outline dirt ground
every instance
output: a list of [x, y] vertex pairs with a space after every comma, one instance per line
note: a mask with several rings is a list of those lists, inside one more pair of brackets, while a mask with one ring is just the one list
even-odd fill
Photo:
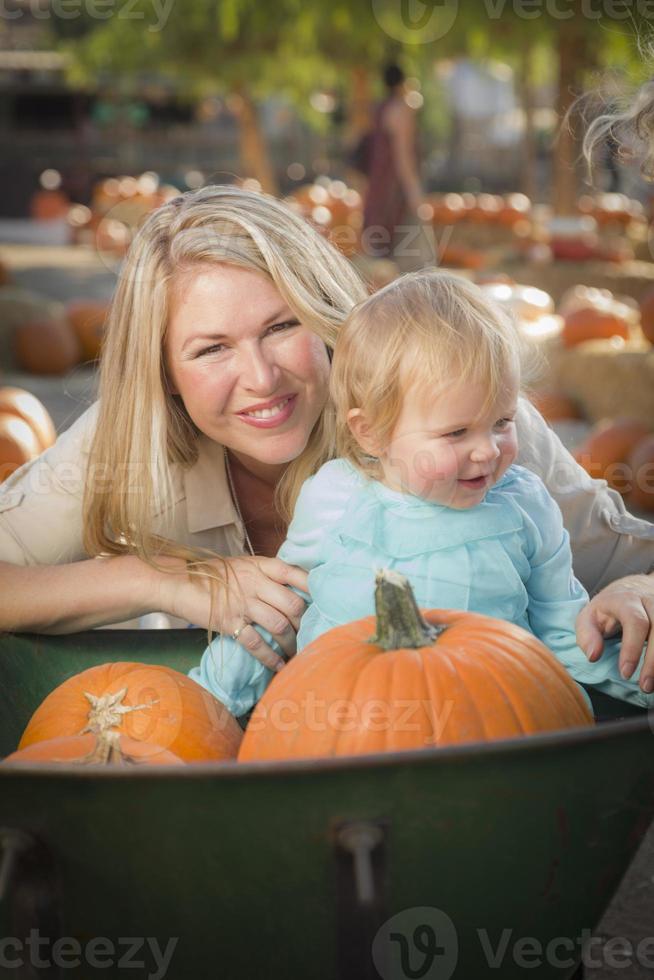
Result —
[[[1, 246], [0, 259], [8, 265], [17, 284], [55, 299], [89, 298], [108, 299], [115, 288], [118, 271], [116, 266], [105, 262], [92, 249], [31, 246]], [[654, 936], [654, 823], [643, 840], [640, 848], [603, 918], [597, 925], [594, 933], [607, 941], [616, 936], [629, 941], [635, 949], [642, 940]], [[78, 367], [65, 378], [44, 378], [13, 371], [2, 370], [2, 383], [27, 388], [39, 397], [50, 411], [59, 432], [65, 430], [95, 398], [96, 379], [93, 367]], [[635, 957], [631, 965], [587, 967], [585, 975], [593, 980], [629, 980], [654, 975], [654, 969], [635, 962]], [[583, 434], [578, 425], [571, 428], [562, 427], [559, 434], [567, 445], [573, 444]], [[596, 956], [597, 961], [604, 959], [601, 945]]]

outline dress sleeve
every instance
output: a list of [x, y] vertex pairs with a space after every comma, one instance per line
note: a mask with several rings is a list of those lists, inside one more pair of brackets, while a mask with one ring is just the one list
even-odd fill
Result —
[[588, 595], [573, 573], [569, 536], [564, 526], [559, 508], [540, 479], [524, 470], [514, 490], [515, 499], [523, 512], [530, 573], [525, 585], [529, 596], [528, 615], [530, 626], [535, 635], [548, 647], [576, 681], [613, 697], [644, 707], [654, 706], [654, 695], [646, 695], [638, 686], [639, 669], [629, 681], [622, 678], [618, 668], [619, 642], [607, 641], [601, 660], [591, 664], [576, 642], [575, 621], [580, 611], [588, 603]]
[[[322, 467], [319, 473], [305, 481], [300, 492], [286, 538], [277, 555], [284, 561], [310, 571], [322, 562], [322, 547], [327, 530], [343, 513], [356, 482], [357, 477], [348, 465], [338, 459]], [[259, 699], [274, 676], [274, 672], [265, 667], [242, 646], [230, 637], [219, 634], [205, 650], [199, 667], [191, 669], [189, 675], [213, 693], [237, 717], [247, 713]], [[282, 650], [269, 632], [257, 624], [253, 624], [265, 641], [281, 656]], [[310, 595], [293, 588], [309, 605], [311, 601]]]
[[89, 447], [95, 428], [97, 409], [95, 404], [81, 416], [70, 429], [61, 435], [53, 446], [31, 463], [26, 464], [9, 477], [0, 487], [0, 561], [21, 565], [50, 565], [74, 562], [88, 557], [83, 548], [82, 503]]
[[654, 525], [634, 517], [626, 510], [620, 494], [609, 488], [605, 480], [594, 480], [576, 462], [538, 412], [527, 400], [521, 398], [516, 420], [520, 448], [518, 463], [539, 476], [558, 505], [563, 516], [563, 522], [569, 533], [576, 574], [589, 592], [594, 595], [610, 582], [628, 575], [646, 572], [654, 560]]

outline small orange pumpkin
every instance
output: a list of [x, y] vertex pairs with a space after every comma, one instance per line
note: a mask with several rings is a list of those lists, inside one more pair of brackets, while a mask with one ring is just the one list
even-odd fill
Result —
[[34, 431], [40, 444], [41, 451], [48, 449], [56, 441], [56, 431], [50, 415], [38, 398], [26, 390], [13, 387], [2, 387], [0, 391], [0, 413], [7, 413], [21, 418], [29, 424]]
[[90, 668], [70, 678], [53, 691], [35, 711], [20, 741], [19, 749], [47, 739], [113, 730], [171, 751], [185, 761], [202, 761], [235, 758], [241, 739], [241, 727], [220, 701], [187, 676], [165, 666], [118, 662]]
[[81, 346], [83, 360], [88, 361], [96, 360], [100, 355], [103, 336], [109, 308], [109, 304], [95, 301], [80, 300], [69, 303], [66, 308], [68, 320]]
[[108, 731], [95, 734], [90, 733], [74, 736], [56, 738], [35, 743], [13, 753], [3, 760], [3, 764], [20, 763], [69, 763], [81, 765], [97, 764], [102, 765], [184, 765], [183, 760], [171, 752], [156, 745], [128, 737], [115, 732]]
[[24, 419], [3, 411], [0, 415], [0, 483], [26, 463], [38, 457], [41, 452], [41, 446], [34, 430]]
[[68, 324], [64, 321], [43, 318], [41, 319], [27, 320], [16, 327], [13, 337], [14, 353], [18, 364], [23, 370], [40, 375], [62, 375], [68, 373], [80, 360], [80, 347]]
[[318, 757], [402, 750], [497, 739], [591, 724], [593, 720], [582, 695], [563, 667], [535, 636], [510, 623], [466, 611], [418, 610], [407, 579], [392, 570], [378, 573], [375, 594], [377, 614], [331, 630], [316, 639], [275, 677], [253, 712], [239, 752], [239, 761]]
[[577, 403], [566, 395], [558, 391], [544, 390], [534, 393], [531, 399], [532, 403], [547, 421], [575, 420], [583, 418]]
[[641, 327], [644, 334], [649, 341], [654, 345], [654, 289], [649, 289], [643, 296], [640, 302], [641, 322]]
[[632, 489], [626, 496], [629, 506], [646, 511], [654, 511], [654, 433], [638, 442], [628, 459]]
[[59, 220], [66, 217], [70, 206], [70, 200], [64, 192], [54, 189], [39, 189], [31, 196], [29, 205], [31, 217], [36, 220], [43, 221]]
[[605, 479], [611, 487], [622, 493], [628, 492], [631, 485], [628, 459], [640, 441], [650, 434], [650, 430], [645, 424], [637, 420], [625, 418], [613, 420], [609, 419], [598, 422], [581, 445], [576, 448], [574, 456], [578, 463], [595, 479]]
[[630, 329], [627, 321], [613, 313], [592, 308], [585, 308], [575, 310], [564, 317], [564, 323], [561, 336], [564, 346], [571, 347], [588, 340], [603, 339], [609, 339], [615, 336], [628, 340], [630, 336]]

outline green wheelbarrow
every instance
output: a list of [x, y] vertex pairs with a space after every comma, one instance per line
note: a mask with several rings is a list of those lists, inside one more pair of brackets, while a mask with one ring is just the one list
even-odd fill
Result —
[[[582, 948], [603, 913], [654, 814], [654, 744], [647, 714], [606, 699], [601, 709], [606, 718], [594, 728], [463, 747], [311, 762], [195, 764], [183, 767], [81, 769], [69, 766], [0, 767], [0, 977], [145, 977], [174, 980], [288, 978], [292, 980], [404, 980], [408, 978], [566, 978], [579, 975]], [[166, 664], [185, 672], [198, 661], [206, 640], [202, 631], [110, 631], [55, 637], [19, 635], [0, 637], [0, 756], [13, 751], [34, 708], [62, 680], [94, 664], [118, 660]]]

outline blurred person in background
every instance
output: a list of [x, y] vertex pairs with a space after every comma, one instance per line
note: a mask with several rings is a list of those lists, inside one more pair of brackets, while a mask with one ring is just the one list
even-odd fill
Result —
[[422, 224], [420, 218], [421, 207], [424, 203], [424, 194], [419, 171], [419, 151], [416, 112], [406, 99], [404, 72], [397, 64], [388, 64], [383, 71], [383, 80], [388, 94], [375, 110], [372, 128], [368, 135], [366, 148], [368, 183], [364, 204], [363, 242], [365, 252], [374, 258], [393, 258], [403, 273], [435, 263], [431, 226]]

